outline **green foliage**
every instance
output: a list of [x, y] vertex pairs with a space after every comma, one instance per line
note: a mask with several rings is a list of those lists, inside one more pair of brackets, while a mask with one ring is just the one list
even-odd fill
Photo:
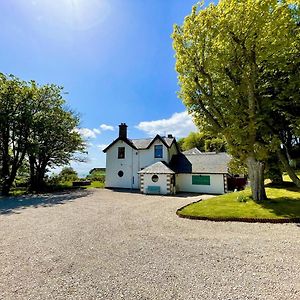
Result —
[[193, 148], [196, 148], [201, 151], [204, 152], [205, 141], [205, 137], [203, 133], [195, 132], [190, 132], [190, 133], [187, 137], [183, 138], [181, 138], [178, 142], [181, 149], [183, 151], [189, 150]]
[[241, 174], [248, 175], [248, 172], [247, 167], [244, 163], [244, 162], [237, 158], [234, 157], [230, 160], [229, 165], [229, 172], [232, 174]]
[[30, 137], [30, 146], [28, 151], [31, 173], [31, 188], [37, 191], [43, 186], [43, 182], [47, 168], [51, 168], [68, 164], [70, 160], [74, 158], [74, 154], [84, 151], [84, 143], [80, 135], [76, 130], [79, 123], [79, 117], [73, 112], [71, 110], [64, 107], [65, 102], [61, 96], [62, 88], [55, 85], [45, 85], [38, 89], [37, 97], [42, 99], [39, 113], [35, 116]]
[[210, 139], [207, 139], [205, 142], [205, 152], [225, 152], [226, 150], [226, 142], [224, 138], [214, 138]]
[[79, 180], [77, 172], [71, 167], [64, 167], [58, 175], [59, 181], [59, 182], [63, 182], [74, 181]]
[[225, 139], [219, 136], [215, 137], [210, 134], [211, 133], [201, 132], [191, 132], [188, 136], [179, 140], [178, 143], [182, 151], [189, 150], [193, 148], [196, 148], [202, 152], [225, 152], [226, 148], [226, 143]]
[[96, 171], [91, 172], [91, 174], [89, 174], [86, 178], [89, 180], [94, 181], [98, 181], [102, 183], [105, 183], [105, 173], [102, 172], [104, 171], [100, 171], [94, 170]]
[[18, 170], [17, 173], [16, 177], [14, 181], [13, 185], [17, 187], [26, 187], [27, 189], [29, 182], [30, 174], [29, 165], [27, 160], [24, 160], [22, 164]]
[[7, 195], [14, 181], [18, 171], [22, 164], [28, 148], [28, 143], [33, 117], [36, 113], [39, 104], [35, 96], [36, 86], [34, 82], [28, 82], [22, 81], [12, 75], [6, 76], [0, 73], [0, 143], [1, 171], [0, 180], [2, 183], [2, 194]]
[[[221, 134], [225, 136], [230, 153], [235, 157], [248, 164], [250, 178], [253, 183], [252, 190], [254, 196], [263, 199], [265, 195], [259, 174], [270, 154], [278, 151], [283, 138], [280, 133], [283, 123], [285, 127], [296, 128], [296, 122], [299, 128], [299, 114], [296, 113], [299, 106], [299, 85], [300, 33], [295, 17], [296, 10], [291, 8], [299, 6], [299, 1], [290, 1], [286, 3], [274, 0], [256, 1], [220, 0], [217, 5], [212, 4], [204, 10], [201, 6], [193, 7], [192, 13], [185, 18], [183, 26], [175, 26], [173, 34], [174, 46], [176, 53], [176, 69], [179, 75], [180, 91], [179, 95], [199, 126], [214, 134]], [[278, 115], [286, 122], [278, 122]], [[256, 191], [261, 191], [261, 195], [256, 195]]]
[[275, 155], [271, 155], [267, 162], [266, 175], [265, 177], [270, 179], [273, 185], [281, 185], [283, 182], [282, 172], [283, 173], [282, 167], [280, 164], [280, 163]]
[[240, 202], [245, 203], [250, 200], [250, 199], [249, 195], [247, 195], [244, 193], [239, 193], [237, 196], [237, 201]]
[[79, 123], [79, 117], [69, 109], [65, 107], [65, 102], [62, 96], [62, 88], [52, 84], [40, 86], [34, 81], [22, 81], [12, 75], [8, 76], [0, 73], [0, 155], [1, 169], [0, 180], [2, 183], [2, 193], [7, 195], [13, 183], [19, 175], [24, 161], [29, 164], [31, 190], [37, 190], [42, 189], [47, 168], [68, 164], [71, 159], [74, 159], [74, 153], [83, 152], [85, 147], [82, 139], [76, 129]]

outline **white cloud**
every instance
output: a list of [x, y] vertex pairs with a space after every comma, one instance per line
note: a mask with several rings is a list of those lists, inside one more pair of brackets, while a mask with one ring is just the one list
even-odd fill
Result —
[[77, 128], [76, 131], [84, 138], [96, 138], [96, 135], [100, 133], [100, 131], [96, 129], [82, 128]]
[[108, 145], [109, 144], [100, 144], [96, 146], [101, 150], [101, 151], [105, 149]]
[[108, 130], [109, 130], [113, 131], [114, 129], [114, 127], [106, 124], [102, 124], [101, 123], [100, 128], [105, 131]]
[[76, 131], [80, 134], [81, 134], [83, 138], [96, 138], [97, 135], [101, 134], [101, 130], [104, 131], [110, 130], [113, 131], [114, 129], [114, 127], [106, 124], [102, 124], [99, 126], [99, 130], [98, 128], [89, 129], [91, 128], [77, 128]]
[[179, 113], [175, 113], [168, 119], [164, 119], [152, 121], [145, 121], [141, 122], [135, 127], [140, 130], [146, 132], [150, 136], [154, 136], [157, 134], [164, 135], [168, 134], [172, 134], [177, 137], [184, 137], [188, 135], [192, 131], [199, 131], [196, 127], [191, 118], [186, 111]]
[[94, 128], [93, 131], [95, 134], [100, 134], [102, 132], [98, 129]]

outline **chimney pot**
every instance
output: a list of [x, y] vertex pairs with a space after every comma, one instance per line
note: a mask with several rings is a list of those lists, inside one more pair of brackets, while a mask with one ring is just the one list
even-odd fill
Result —
[[119, 138], [126, 139], [127, 139], [127, 129], [128, 125], [127, 127], [126, 123], [121, 123], [119, 126]]
[[168, 137], [169, 138], [173, 138], [173, 135], [172, 134], [168, 134], [167, 138]]

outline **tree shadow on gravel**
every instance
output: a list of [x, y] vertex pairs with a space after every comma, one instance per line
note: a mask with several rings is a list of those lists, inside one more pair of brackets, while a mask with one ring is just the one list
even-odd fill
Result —
[[87, 196], [93, 192], [86, 190], [81, 190], [79, 191], [69, 191], [58, 193], [38, 195], [28, 195], [16, 197], [6, 197], [0, 198], [0, 216], [3, 215], [17, 214], [21, 213], [21, 210], [31, 207], [37, 208], [40, 207], [49, 207], [57, 205], [61, 205], [74, 200]]

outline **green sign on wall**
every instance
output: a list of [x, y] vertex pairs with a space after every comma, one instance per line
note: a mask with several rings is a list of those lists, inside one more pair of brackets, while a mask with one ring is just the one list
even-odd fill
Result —
[[204, 175], [193, 175], [192, 178], [192, 184], [195, 185], [210, 185], [210, 176]]

